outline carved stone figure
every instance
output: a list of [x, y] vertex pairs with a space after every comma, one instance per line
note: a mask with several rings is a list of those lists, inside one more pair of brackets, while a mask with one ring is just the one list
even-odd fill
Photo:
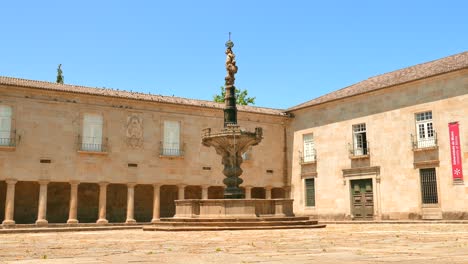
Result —
[[143, 130], [142, 117], [136, 114], [131, 114], [131, 115], [127, 117], [126, 138], [128, 147], [137, 148], [142, 146], [143, 142]]
[[226, 64], [227, 75], [225, 78], [225, 84], [226, 86], [230, 86], [234, 85], [235, 77], [234, 75], [238, 72], [238, 68], [236, 65], [235, 55], [232, 50], [233, 44], [230, 40], [226, 44], [227, 49], [225, 53], [227, 54], [225, 66]]

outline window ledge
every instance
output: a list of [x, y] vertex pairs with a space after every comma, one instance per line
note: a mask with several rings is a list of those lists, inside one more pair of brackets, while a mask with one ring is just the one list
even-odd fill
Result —
[[301, 162], [299, 163], [304, 166], [308, 165], [312, 165], [317, 163], [317, 161], [315, 160], [311, 161]]
[[184, 156], [182, 155], [159, 155], [159, 158], [166, 159], [171, 159], [169, 160], [176, 159], [184, 159]]
[[349, 158], [354, 160], [355, 159], [369, 159], [370, 157], [370, 155], [368, 154], [366, 155], [350, 155]]
[[439, 167], [440, 161], [438, 160], [427, 160], [423, 161], [418, 161], [413, 163], [415, 169], [428, 168]]
[[108, 155], [108, 152], [98, 151], [91, 151], [79, 150], [77, 151], [79, 154], [88, 155]]
[[0, 151], [14, 151], [16, 150], [16, 146], [0, 146]]
[[417, 148], [413, 148], [413, 151], [416, 152], [422, 152], [426, 151], [437, 150], [438, 148], [438, 146], [432, 146], [430, 147], [425, 147]]

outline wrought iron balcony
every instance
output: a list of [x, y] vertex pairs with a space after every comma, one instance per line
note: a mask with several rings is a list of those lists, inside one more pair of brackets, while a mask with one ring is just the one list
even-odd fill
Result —
[[175, 144], [172, 146], [164, 146], [163, 142], [160, 142], [160, 156], [169, 157], [183, 157], [184, 155], [185, 144]]
[[8, 138], [0, 138], [0, 146], [3, 147], [16, 147], [16, 138], [14, 137], [10, 137]]
[[[14, 149], [17, 145], [21, 139], [21, 136], [17, 136], [16, 131], [2, 131], [5, 132], [1, 138], [0, 136], [0, 147], [11, 149]], [[5, 134], [10, 134], [10, 137], [5, 137]]]
[[317, 158], [316, 151], [314, 148], [311, 152], [306, 154], [302, 153], [302, 151], [299, 151], [300, 163], [301, 164], [315, 163]]
[[353, 145], [355, 144], [348, 143], [349, 155], [350, 158], [355, 159], [364, 158], [368, 158], [370, 155], [370, 145], [368, 141], [366, 141], [366, 147], [358, 147]]
[[434, 130], [433, 135], [433, 137], [423, 138], [419, 138], [415, 135], [411, 134], [411, 139], [412, 147], [413, 151], [426, 150], [433, 149], [438, 147], [437, 134]]
[[81, 135], [78, 135], [78, 151], [83, 152], [108, 153], [108, 139], [106, 138], [86, 137], [81, 137]]

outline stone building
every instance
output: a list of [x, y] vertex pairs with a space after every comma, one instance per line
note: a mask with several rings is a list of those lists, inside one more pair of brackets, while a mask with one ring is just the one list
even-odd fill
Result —
[[[468, 157], [468, 51], [456, 55], [377, 76], [286, 110], [239, 105], [239, 124], [249, 130], [262, 126], [264, 139], [261, 143], [244, 154], [243, 171], [244, 186], [247, 198], [293, 198], [295, 214], [312, 216], [323, 219], [468, 219], [468, 188], [461, 178], [452, 175], [452, 144], [449, 137], [448, 123], [456, 125], [460, 138], [462, 174], [467, 175]], [[0, 220], [4, 225], [25, 224], [70, 223], [147, 222], [174, 215], [174, 200], [196, 198], [222, 198], [223, 192], [221, 161], [214, 149], [201, 146], [202, 130], [207, 127], [223, 127], [223, 106], [214, 102], [87, 87], [5, 77], [0, 77]]]

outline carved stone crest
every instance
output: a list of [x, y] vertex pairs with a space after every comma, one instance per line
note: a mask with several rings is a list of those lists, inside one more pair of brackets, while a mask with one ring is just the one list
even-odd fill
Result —
[[130, 147], [134, 148], [138, 148], [142, 146], [143, 142], [143, 121], [141, 116], [137, 114], [132, 114], [127, 117], [126, 133], [126, 137], [127, 145]]

